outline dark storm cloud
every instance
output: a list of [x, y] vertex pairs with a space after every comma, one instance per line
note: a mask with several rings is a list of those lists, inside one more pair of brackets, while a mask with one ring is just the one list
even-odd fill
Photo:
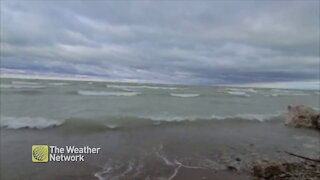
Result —
[[317, 79], [319, 74], [319, 1], [280, 1], [261, 2], [255, 1], [217, 1], [213, 2], [207, 1], [194, 2], [190, 1], [164, 1], [160, 2], [142, 1], [133, 2], [123, 1], [1, 1], [1, 61], [3, 68], [18, 69], [39, 72], [101, 76], [113, 79], [126, 79], [161, 82], [196, 83], [237, 83], [304, 80]]

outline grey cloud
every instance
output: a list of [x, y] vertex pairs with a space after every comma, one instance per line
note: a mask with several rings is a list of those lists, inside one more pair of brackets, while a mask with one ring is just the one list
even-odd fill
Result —
[[130, 79], [163, 82], [196, 83], [227, 83], [315, 79], [319, 77], [319, 20], [319, 1], [302, 2], [298, 1], [265, 2], [261, 1], [229, 1], [225, 2], [219, 1], [214, 2], [206, 1], [195, 2], [165, 1], [161, 2], [143, 1], [134, 2], [124, 1], [27, 1], [1, 1], [1, 56], [3, 68], [20, 69], [101, 76], [117, 79]]

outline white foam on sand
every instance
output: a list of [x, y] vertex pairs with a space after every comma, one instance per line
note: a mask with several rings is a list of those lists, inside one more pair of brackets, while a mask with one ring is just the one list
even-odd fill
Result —
[[136, 96], [142, 94], [139, 92], [116, 92], [100, 91], [93, 91], [79, 90], [78, 93], [79, 95], [92, 96]]

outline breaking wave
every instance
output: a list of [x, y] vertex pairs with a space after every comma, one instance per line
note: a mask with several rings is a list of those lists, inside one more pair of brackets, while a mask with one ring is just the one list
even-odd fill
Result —
[[279, 96], [303, 96], [310, 95], [312, 94], [303, 91], [293, 90], [276, 89], [271, 89], [271, 92], [275, 92], [272, 94], [277, 94]]
[[100, 91], [90, 91], [81, 90], [77, 91], [79, 95], [92, 96], [136, 96], [142, 94], [139, 92], [116, 92]]
[[63, 121], [54, 120], [52, 119], [48, 119], [40, 117], [17, 117], [1, 116], [1, 124], [0, 122], [1, 127], [7, 128], [10, 129], [19, 129], [26, 128], [37, 129], [41, 129], [58, 126], [64, 123]]
[[20, 85], [38, 85], [39, 83], [38, 82], [34, 82], [20, 81], [12, 81], [11, 84]]
[[49, 83], [49, 85], [58, 86], [70, 85], [68, 84], [70, 83], [57, 82], [55, 83]]
[[64, 129], [68, 131], [96, 131], [111, 130], [137, 128], [151, 127], [155, 126], [182, 125], [192, 125], [199, 126], [204, 125], [206, 126], [218, 122], [231, 122], [256, 121], [261, 122], [272, 119], [280, 117], [282, 113], [272, 114], [252, 114], [249, 113], [245, 114], [241, 114], [222, 116], [218, 116], [214, 115], [207, 117], [193, 116], [195, 117], [185, 116], [173, 116], [169, 117], [157, 116], [142, 117], [130, 116], [109, 116], [97, 118], [80, 118], [76, 117], [72, 118], [68, 118], [63, 121], [60, 120], [48, 119], [40, 117], [15, 117], [1, 116], [1, 128], [14, 129], [28, 128], [33, 129], [41, 129], [53, 127]]
[[258, 91], [252, 88], [225, 88], [230, 91], [241, 92], [242, 92], [257, 93]]
[[184, 94], [180, 93], [182, 94], [178, 93], [172, 93], [169, 95], [176, 97], [197, 97], [201, 95], [199, 94]]
[[239, 96], [243, 96], [248, 97], [251, 96], [245, 92], [239, 91], [228, 91], [227, 93], [231, 95]]
[[157, 122], [158, 121], [174, 122], [193, 121], [193, 122], [203, 120], [234, 120], [238, 119], [245, 120], [256, 120], [262, 122], [266, 120], [272, 119], [280, 116], [284, 113], [281, 112], [276, 112], [278, 113], [263, 114], [247, 113], [231, 115], [227, 115], [223, 116], [213, 115], [208, 117], [192, 116], [154, 116], [144, 117], [146, 118]]
[[0, 88], [16, 89], [41, 89], [46, 88], [46, 86], [40, 85], [36, 85], [20, 84], [2, 84], [1, 83]]
[[142, 85], [138, 86], [138, 85], [133, 86], [127, 85], [107, 85], [107, 87], [111, 88], [126, 89], [154, 89], [169, 90], [174, 90], [179, 89], [181, 88], [174, 87], [158, 86], [152, 86]]
[[273, 93], [271, 94], [265, 94], [265, 96], [277, 97], [282, 96], [308, 96], [312, 94], [304, 93]]

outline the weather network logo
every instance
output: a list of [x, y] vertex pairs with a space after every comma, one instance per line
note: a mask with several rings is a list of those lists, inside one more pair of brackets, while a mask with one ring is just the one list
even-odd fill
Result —
[[85, 161], [85, 157], [88, 155], [93, 154], [98, 154], [101, 149], [101, 148], [87, 146], [79, 147], [73, 146], [68, 146], [60, 147], [52, 145], [32, 145], [32, 162], [38, 163], [39, 162], [81, 162]]
[[48, 162], [48, 158], [49, 150], [48, 145], [33, 145], [32, 148], [32, 162]]

